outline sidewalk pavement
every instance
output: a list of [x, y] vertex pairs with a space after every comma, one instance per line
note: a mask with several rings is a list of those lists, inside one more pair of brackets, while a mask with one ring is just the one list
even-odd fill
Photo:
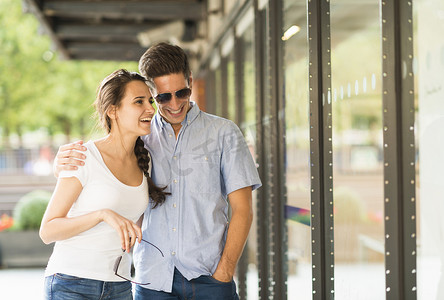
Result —
[[9, 300], [23, 300], [27, 299], [40, 300], [44, 299], [43, 291], [44, 285], [44, 268], [26, 269], [22, 269], [0, 269], [0, 299]]

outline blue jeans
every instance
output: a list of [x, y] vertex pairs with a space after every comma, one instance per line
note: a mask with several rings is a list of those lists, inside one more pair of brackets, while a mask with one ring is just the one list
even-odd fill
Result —
[[58, 273], [45, 278], [45, 299], [50, 300], [77, 300], [81, 299], [102, 300], [108, 299], [111, 300], [132, 300], [132, 287], [131, 283], [126, 281], [120, 282], [109, 282], [90, 279], [81, 278], [64, 274]]
[[195, 279], [189, 281], [175, 268], [172, 291], [171, 293], [162, 292], [136, 286], [135, 293], [135, 300], [193, 300], [238, 300], [239, 298], [236, 292], [236, 285], [234, 280], [227, 283], [218, 281], [211, 276], [201, 276]]

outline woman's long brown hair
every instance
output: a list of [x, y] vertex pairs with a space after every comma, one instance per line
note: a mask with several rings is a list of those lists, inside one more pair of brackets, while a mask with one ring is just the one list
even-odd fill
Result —
[[[94, 105], [96, 109], [96, 113], [101, 124], [107, 133], [110, 133], [111, 129], [111, 120], [107, 113], [113, 107], [120, 107], [122, 98], [124, 97], [127, 84], [132, 81], [138, 80], [146, 83], [146, 78], [135, 72], [130, 72], [124, 69], [119, 69], [108, 76], [104, 79], [98, 89], [96, 99]], [[164, 192], [165, 187], [161, 188], [155, 185], [149, 175], [149, 169], [150, 157], [148, 151], [144, 146], [144, 144], [140, 137], [138, 137], [134, 148], [134, 152], [137, 158], [138, 164], [139, 167], [147, 178], [149, 189], [149, 195], [153, 202], [153, 208], [164, 203], [166, 198], [170, 193]]]

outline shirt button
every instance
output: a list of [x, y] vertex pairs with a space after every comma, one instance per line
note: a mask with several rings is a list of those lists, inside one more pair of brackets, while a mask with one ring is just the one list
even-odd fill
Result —
[[174, 178], [173, 182], [176, 183], [179, 181], [175, 179]]
[[171, 134], [169, 134], [170, 139], [172, 137], [174, 136]]
[[176, 208], [177, 206], [175, 202], [173, 205], [173, 208]]
[[176, 228], [171, 229], [174, 231], [172, 232], [176, 232]]
[[176, 252], [172, 251], [171, 254], [173, 256], [175, 256]]
[[176, 160], [177, 158], [177, 156], [173, 156], [173, 159]]

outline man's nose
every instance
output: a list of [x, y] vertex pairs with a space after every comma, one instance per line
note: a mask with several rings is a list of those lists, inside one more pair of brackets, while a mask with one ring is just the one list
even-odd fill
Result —
[[170, 101], [170, 107], [175, 108], [173, 109], [179, 108], [182, 102], [182, 99], [177, 98], [175, 94], [173, 92], [172, 97], [172, 99]]

